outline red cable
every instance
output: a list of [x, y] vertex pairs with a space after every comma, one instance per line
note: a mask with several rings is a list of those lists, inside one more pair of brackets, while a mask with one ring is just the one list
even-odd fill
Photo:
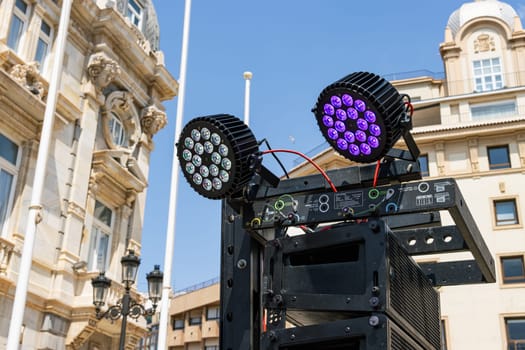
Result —
[[377, 184], [378, 177], [380, 166], [380, 160], [378, 160], [376, 166], [374, 176], [373, 183], [373, 187], [375, 188]]
[[337, 192], [337, 190], [335, 186], [324, 170], [321, 169], [312, 159], [301, 153], [297, 151], [284, 149], [271, 149], [273, 150], [268, 150], [262, 151], [262, 154], [274, 153], [277, 152], [292, 153], [298, 155], [302, 157], [312, 164], [321, 174], [326, 180], [329, 184], [333, 192]]
[[414, 110], [414, 109], [413, 105], [409, 102], [405, 102], [405, 105], [409, 108], [410, 112], [409, 116], [412, 117]]

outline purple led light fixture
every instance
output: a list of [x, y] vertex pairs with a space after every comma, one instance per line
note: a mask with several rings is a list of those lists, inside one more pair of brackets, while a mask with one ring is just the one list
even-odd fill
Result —
[[368, 163], [382, 158], [393, 146], [396, 141], [401, 137], [404, 130], [400, 122], [406, 111], [403, 99], [394, 87], [386, 80], [372, 73], [358, 72], [349, 75], [325, 88], [321, 93], [313, 110], [322, 134], [335, 150], [345, 157], [355, 162]]

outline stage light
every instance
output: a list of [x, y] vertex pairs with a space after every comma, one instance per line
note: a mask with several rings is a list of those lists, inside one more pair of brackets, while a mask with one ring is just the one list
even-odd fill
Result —
[[239, 119], [231, 115], [221, 114], [195, 118], [186, 124], [181, 133], [177, 146], [177, 153], [183, 174], [190, 185], [196, 192], [209, 199], [220, 199], [231, 196], [240, 191], [245, 184], [251, 179], [254, 173], [254, 156], [258, 151], [258, 144], [253, 134], [247, 125]]
[[362, 72], [356, 72], [347, 76], [325, 88], [321, 93], [313, 110], [322, 134], [335, 150], [346, 158], [356, 162], [367, 163], [375, 161], [385, 156], [399, 138], [406, 135], [411, 126], [410, 116], [406, 113], [407, 107], [403, 98], [393, 86], [386, 80], [372, 73]]

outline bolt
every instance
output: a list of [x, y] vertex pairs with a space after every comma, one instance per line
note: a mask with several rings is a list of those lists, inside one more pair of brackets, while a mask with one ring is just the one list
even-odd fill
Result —
[[277, 337], [274, 331], [269, 331], [268, 334], [268, 338], [272, 341], [276, 341], [277, 339]]
[[291, 334], [290, 336], [290, 340], [295, 340], [296, 337], [295, 334]]
[[375, 221], [370, 221], [369, 224], [369, 228], [375, 233], [379, 232], [380, 230], [380, 228], [377, 222]]
[[346, 301], [347, 304], [350, 303], [351, 299], [352, 298], [348, 297], [347, 296]]
[[283, 304], [283, 298], [281, 294], [276, 294], [273, 298], [274, 303], [275, 303], [280, 306]]
[[374, 315], [369, 318], [369, 325], [373, 327], [375, 327], [379, 325], [379, 317]]
[[350, 333], [350, 329], [351, 330], [349, 326], [346, 326], [345, 328], [345, 332], [348, 333]]
[[374, 307], [375, 308], [379, 306], [380, 302], [379, 298], [374, 296], [369, 299], [369, 302], [370, 306]]
[[379, 286], [373, 286], [372, 289], [372, 293], [374, 294], [378, 294], [380, 293], [380, 289]]
[[237, 266], [239, 269], [243, 269], [247, 267], [247, 261], [244, 259], [240, 259], [237, 264]]
[[231, 213], [228, 217], [228, 221], [231, 223], [233, 223], [235, 220], [235, 216], [232, 214]]
[[295, 297], [294, 295], [291, 299], [291, 301], [295, 302], [297, 299], [296, 295]]

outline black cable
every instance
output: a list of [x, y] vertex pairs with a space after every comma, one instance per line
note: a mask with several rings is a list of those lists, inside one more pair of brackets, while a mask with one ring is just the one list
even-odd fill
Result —
[[[276, 157], [275, 153], [271, 153], [283, 171], [287, 179], [289, 179], [290, 178], [284, 166], [277, 156]], [[259, 146], [263, 143], [265, 143], [269, 150], [273, 150], [266, 139], [264, 139], [259, 142]]]

